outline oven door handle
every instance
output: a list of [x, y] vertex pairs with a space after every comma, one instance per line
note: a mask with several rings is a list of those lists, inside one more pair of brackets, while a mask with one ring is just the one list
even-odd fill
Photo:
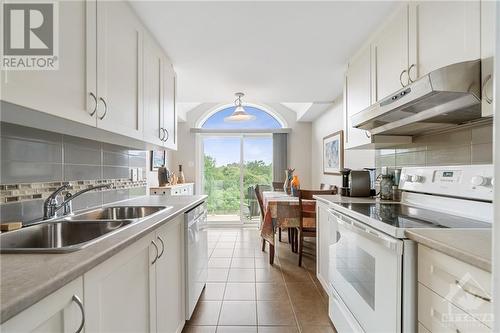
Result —
[[399, 255], [403, 255], [403, 246], [402, 241], [393, 238], [385, 235], [381, 233], [370, 229], [364, 226], [360, 223], [350, 219], [346, 220], [342, 215], [337, 221], [339, 226], [350, 231], [355, 233], [376, 243], [383, 246]]

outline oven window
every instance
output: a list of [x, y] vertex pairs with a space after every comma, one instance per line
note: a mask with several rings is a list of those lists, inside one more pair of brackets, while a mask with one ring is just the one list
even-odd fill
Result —
[[339, 242], [336, 254], [336, 267], [338, 272], [358, 293], [371, 308], [375, 311], [375, 258], [367, 252], [356, 245], [356, 243], [350, 238], [351, 234], [343, 234], [343, 242]]

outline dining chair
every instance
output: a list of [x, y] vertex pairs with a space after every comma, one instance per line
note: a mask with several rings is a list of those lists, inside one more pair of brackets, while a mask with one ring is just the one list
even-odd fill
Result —
[[272, 182], [272, 186], [274, 191], [276, 191], [283, 192], [284, 190], [284, 182]]
[[268, 185], [256, 185], [255, 188], [255, 195], [257, 199], [260, 210], [260, 213], [262, 221], [264, 220], [264, 215], [265, 213], [263, 205], [263, 201], [262, 192], [271, 190], [271, 187]]
[[324, 183], [320, 183], [320, 190], [324, 190], [325, 188], [325, 184]]
[[337, 194], [337, 190], [333, 189], [329, 190], [299, 190], [299, 211], [300, 221], [299, 227], [296, 228], [297, 232], [297, 238], [295, 242], [296, 246], [299, 256], [299, 260], [298, 265], [301, 266], [302, 265], [303, 249], [304, 237], [316, 237], [316, 205], [306, 205], [303, 200], [314, 200], [313, 195], [330, 195]]

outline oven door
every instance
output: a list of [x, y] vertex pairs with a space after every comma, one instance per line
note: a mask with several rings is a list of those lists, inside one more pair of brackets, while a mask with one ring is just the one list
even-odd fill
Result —
[[356, 319], [365, 332], [401, 332], [402, 288], [402, 263], [403, 241], [389, 236], [343, 214], [333, 210], [329, 212], [336, 218], [337, 232], [337, 241], [330, 251], [330, 279], [332, 286], [339, 296], [341, 300]]

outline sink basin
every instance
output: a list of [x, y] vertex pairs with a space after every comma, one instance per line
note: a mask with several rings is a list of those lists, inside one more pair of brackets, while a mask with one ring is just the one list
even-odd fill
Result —
[[74, 216], [66, 217], [65, 220], [76, 221], [101, 220], [113, 220], [134, 219], [138, 219], [143, 218], [158, 212], [162, 210], [171, 207], [159, 206], [117, 206], [115, 207], [109, 207], [101, 208], [80, 214]]
[[70, 252], [78, 250], [91, 244], [104, 237], [112, 234], [124, 227], [136, 221], [133, 220], [126, 220], [102, 221], [64, 221], [46, 222], [5, 233], [0, 234], [0, 253], [18, 253], [22, 252], [27, 253], [31, 252], [52, 253]]

